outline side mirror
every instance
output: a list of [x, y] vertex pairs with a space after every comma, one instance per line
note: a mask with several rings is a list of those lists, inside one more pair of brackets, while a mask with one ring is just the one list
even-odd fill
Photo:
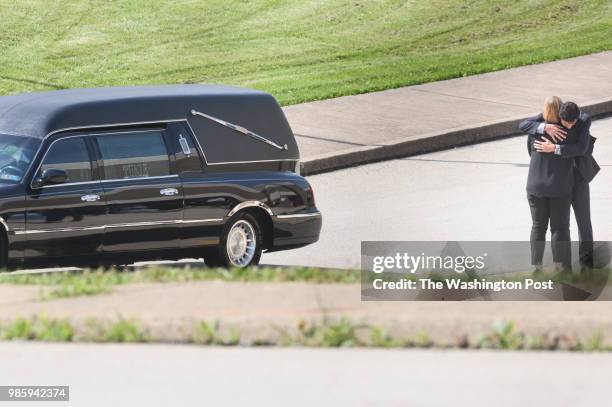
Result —
[[60, 169], [48, 168], [42, 172], [41, 176], [37, 177], [33, 180], [32, 185], [35, 188], [39, 188], [45, 185], [50, 185], [66, 183], [68, 179], [66, 171]]

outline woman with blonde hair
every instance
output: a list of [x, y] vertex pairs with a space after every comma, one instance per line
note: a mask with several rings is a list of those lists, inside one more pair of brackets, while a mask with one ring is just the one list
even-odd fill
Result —
[[550, 96], [545, 99], [543, 113], [543, 117], [544, 121], [548, 124], [553, 124], [560, 125], [560, 119], [559, 114], [560, 108], [563, 102], [558, 96]]

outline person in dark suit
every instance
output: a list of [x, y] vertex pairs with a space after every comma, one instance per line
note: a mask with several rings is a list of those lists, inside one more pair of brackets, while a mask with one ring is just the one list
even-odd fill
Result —
[[[530, 155], [534, 150], [540, 154], [546, 154], [563, 158], [572, 158], [573, 186], [571, 190], [571, 204], [573, 208], [579, 231], [580, 244], [579, 248], [580, 264], [584, 267], [593, 268], [593, 235], [590, 211], [590, 195], [589, 182], [593, 179], [600, 169], [592, 155], [595, 139], [590, 134], [590, 127], [591, 121], [588, 115], [580, 110], [574, 102], [567, 102], [560, 105], [557, 118], [554, 113], [555, 107], [561, 100], [553, 96], [546, 100], [544, 113], [526, 120], [519, 125], [520, 130], [529, 134], [527, 141]], [[575, 134], [575, 139], [568, 141], [569, 130]], [[540, 140], [536, 138], [539, 134], [543, 136]]]

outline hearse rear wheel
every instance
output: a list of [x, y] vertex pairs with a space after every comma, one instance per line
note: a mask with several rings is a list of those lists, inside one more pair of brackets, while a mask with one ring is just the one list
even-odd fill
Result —
[[261, 229], [255, 217], [248, 213], [239, 213], [232, 217], [226, 224], [223, 230], [219, 246], [205, 254], [205, 263], [210, 267], [242, 268], [257, 265], [261, 257], [263, 238]]

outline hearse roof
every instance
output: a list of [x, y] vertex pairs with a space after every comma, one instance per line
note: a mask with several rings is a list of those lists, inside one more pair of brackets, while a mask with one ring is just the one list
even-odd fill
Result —
[[[210, 85], [165, 85], [160, 86], [126, 87], [62, 90], [0, 97], [0, 133], [14, 134], [39, 138], [61, 131], [99, 127], [112, 127], [181, 120], [187, 120], [204, 150], [207, 162], [224, 162], [297, 159], [299, 155], [296, 142], [284, 115], [275, 99], [265, 92], [237, 87]], [[242, 127], [280, 146], [288, 145], [286, 149], [281, 149], [219, 123], [224, 122]], [[205, 116], [193, 115], [192, 111], [203, 112]], [[216, 122], [210, 118], [222, 119]]]

